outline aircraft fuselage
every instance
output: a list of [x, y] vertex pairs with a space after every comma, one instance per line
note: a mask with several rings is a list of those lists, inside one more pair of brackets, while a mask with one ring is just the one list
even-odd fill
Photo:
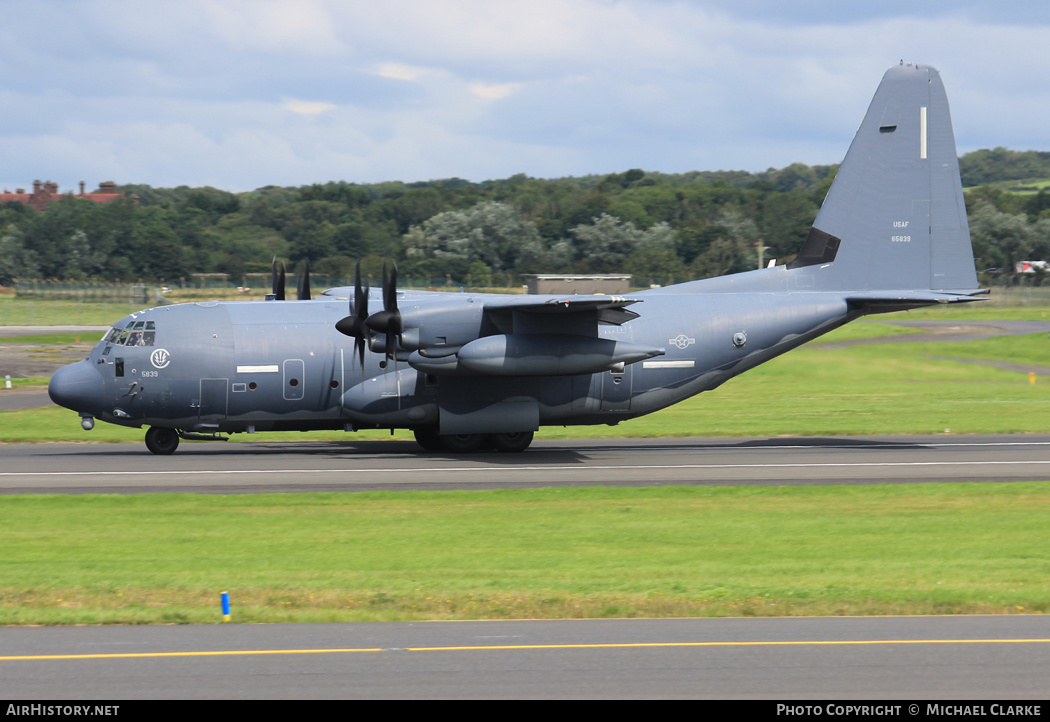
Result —
[[[58, 373], [52, 383], [53, 394], [69, 396], [59, 403], [107, 422], [129, 426], [161, 426], [200, 433], [335, 429], [435, 427], [448, 434], [486, 433], [502, 429], [522, 430], [531, 424], [505, 415], [534, 419], [536, 425], [612, 424], [658, 410], [718, 385], [737, 374], [844, 323], [851, 315], [843, 294], [634, 293], [645, 319], [598, 327], [598, 339], [665, 350], [663, 354], [596, 373], [563, 374], [561, 366], [544, 375], [480, 375], [467, 369], [447, 371], [421, 363], [425, 371], [412, 367], [407, 349], [398, 351], [396, 362], [369, 350], [362, 371], [350, 340], [333, 328], [346, 313], [346, 301], [327, 296], [309, 301], [272, 301], [184, 304], [148, 309], [122, 318], [84, 361]], [[442, 305], [485, 305], [485, 294], [440, 294]], [[403, 310], [426, 304], [428, 293], [407, 291], [399, 300]], [[571, 353], [562, 355], [563, 363], [572, 363]], [[151, 346], [143, 343], [149, 327]]]

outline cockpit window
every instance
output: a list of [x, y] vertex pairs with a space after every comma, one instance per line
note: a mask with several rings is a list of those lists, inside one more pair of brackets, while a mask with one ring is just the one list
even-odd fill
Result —
[[130, 346], [154, 346], [156, 334], [154, 321], [129, 322], [125, 328], [113, 327], [102, 341], [107, 344]]

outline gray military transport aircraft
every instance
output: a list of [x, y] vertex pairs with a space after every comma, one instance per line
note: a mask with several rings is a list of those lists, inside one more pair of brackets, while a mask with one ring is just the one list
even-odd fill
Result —
[[932, 67], [902, 63], [886, 72], [798, 257], [784, 265], [639, 292], [628, 297], [471, 294], [398, 290], [396, 266], [376, 290], [361, 287], [359, 266], [355, 286], [330, 289], [311, 300], [307, 281], [297, 300], [283, 300], [283, 270], [266, 301], [190, 303], [147, 309], [120, 319], [85, 359], [56, 371], [48, 386], [53, 402], [80, 413], [85, 430], [97, 419], [130, 427], [149, 426], [144, 442], [153, 454], [174, 453], [180, 439], [225, 439], [222, 433], [327, 429], [411, 428], [423, 449], [462, 453], [493, 446], [501, 452], [523, 452], [541, 425], [615, 424], [679, 402], [866, 314], [975, 300], [979, 294], [948, 104], [939, 73]]

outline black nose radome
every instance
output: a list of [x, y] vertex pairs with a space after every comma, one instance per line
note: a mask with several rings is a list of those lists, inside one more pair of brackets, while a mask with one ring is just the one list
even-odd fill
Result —
[[64, 367], [55, 372], [49, 381], [48, 392], [52, 401], [61, 406], [79, 412], [95, 412], [101, 400], [103, 381], [102, 377], [89, 360], [83, 360]]

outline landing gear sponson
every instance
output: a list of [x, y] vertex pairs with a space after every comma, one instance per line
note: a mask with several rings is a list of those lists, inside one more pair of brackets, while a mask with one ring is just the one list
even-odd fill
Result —
[[[489, 448], [505, 453], [519, 453], [528, 448], [535, 436], [532, 432], [488, 434], [442, 435], [431, 429], [414, 429], [416, 442], [426, 451], [445, 451], [451, 453], [470, 453]], [[152, 453], [160, 455], [171, 455], [178, 447], [182, 434], [176, 430], [162, 427], [150, 427], [145, 436], [145, 444]]]

